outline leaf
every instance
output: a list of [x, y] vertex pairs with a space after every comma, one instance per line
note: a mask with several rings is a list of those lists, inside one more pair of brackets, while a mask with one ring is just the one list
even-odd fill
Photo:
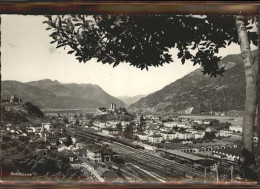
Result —
[[113, 65], [113, 68], [117, 66], [118, 66], [119, 63], [115, 62]]
[[81, 26], [83, 24], [81, 23], [76, 23], [73, 25], [77, 26]]
[[207, 43], [208, 42], [203, 42], [205, 43], [200, 43], [199, 45], [205, 46]]
[[181, 61], [183, 65], [185, 62], [185, 58], [182, 58]]
[[181, 51], [176, 55], [178, 55], [178, 59], [179, 58], [183, 57], [183, 51]]
[[49, 27], [47, 28], [45, 29], [48, 30], [52, 29], [53, 28]]
[[58, 44], [56, 48], [59, 48], [65, 45], [66, 44], [59, 44], [59, 46]]
[[197, 46], [196, 42], [193, 47], [190, 49], [194, 50], [195, 50], [195, 49]]
[[68, 50], [68, 54], [71, 54], [75, 51], [73, 50], [69, 51]]
[[50, 44], [52, 44], [56, 42], [57, 41], [51, 41]]
[[229, 41], [227, 45], [229, 46], [232, 42], [232, 39], [230, 40]]

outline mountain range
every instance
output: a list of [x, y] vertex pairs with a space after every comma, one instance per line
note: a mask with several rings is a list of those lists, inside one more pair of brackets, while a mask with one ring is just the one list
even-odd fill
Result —
[[15, 94], [18, 98], [22, 98], [23, 102], [29, 101], [37, 105], [44, 110], [57, 109], [77, 109], [81, 110], [90, 109], [101, 107], [109, 107], [111, 103], [115, 103], [119, 107], [123, 107], [127, 106], [120, 100], [112, 96], [105, 92], [102, 88], [97, 85], [89, 84], [76, 84], [74, 83], [64, 84], [57, 81], [53, 81], [49, 79], [42, 80], [29, 82], [24, 83], [10, 80], [2, 81], [1, 85], [2, 89], [1, 90], [2, 98], [11, 97], [9, 96]]
[[117, 98], [124, 102], [127, 106], [128, 106], [138, 101], [142, 98], [146, 96], [147, 95], [138, 95], [134, 96], [118, 96]]
[[[129, 106], [128, 111], [136, 113], [156, 113], [161, 114], [184, 113], [193, 113], [195, 114], [207, 111], [219, 111], [240, 110], [244, 110], [245, 96], [245, 78], [244, 67], [242, 61], [241, 54], [234, 55], [229, 55], [221, 59], [219, 64], [226, 67], [226, 70], [223, 76], [211, 77], [207, 75], [203, 75], [201, 67], [192, 72], [159, 90], [141, 99], [137, 102]], [[258, 51], [252, 51], [253, 59], [258, 59]]]

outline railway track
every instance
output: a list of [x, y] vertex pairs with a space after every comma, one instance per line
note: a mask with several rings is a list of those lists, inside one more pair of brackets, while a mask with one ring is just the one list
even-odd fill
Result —
[[[165, 170], [167, 168], [172, 170], [170, 171], [174, 173], [177, 175], [182, 176], [186, 173], [189, 173], [189, 175], [200, 177], [204, 177], [204, 173], [189, 166], [177, 163], [167, 159], [158, 157], [147, 152], [141, 150], [130, 148], [132, 147], [125, 146], [119, 143], [114, 142], [114, 143], [110, 145], [115, 152], [122, 154], [127, 154], [126, 158], [130, 160], [131, 159], [135, 160], [138, 159], [144, 162], [151, 164], [155, 167], [160, 168]], [[215, 175], [214, 173], [208, 173], [207, 176], [212, 177], [216, 176]]]
[[[190, 175], [195, 177], [204, 178], [204, 171], [196, 170], [196, 169], [189, 166], [177, 163], [167, 159], [156, 156], [142, 150], [133, 148], [123, 144], [116, 142], [108, 142], [109, 146], [116, 152], [124, 156], [124, 159], [130, 161], [136, 161], [137, 163], [149, 165], [150, 163], [156, 169], [160, 170], [161, 171], [165, 171], [169, 174], [173, 174], [177, 176], [183, 176], [188, 173]], [[77, 136], [85, 139], [85, 138], [97, 140], [97, 139], [102, 140], [106, 139], [106, 137], [104, 136], [99, 135], [95, 133], [89, 133], [85, 131], [75, 130], [73, 130], [72, 133]], [[207, 173], [207, 177], [215, 178], [215, 174], [211, 172]], [[170, 171], [166, 171], [168, 170], [172, 170]]]

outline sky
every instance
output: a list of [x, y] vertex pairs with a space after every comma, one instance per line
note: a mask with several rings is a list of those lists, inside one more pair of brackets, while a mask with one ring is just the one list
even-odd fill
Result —
[[[146, 95], [161, 89], [167, 85], [181, 78], [199, 67], [195, 66], [188, 62], [182, 65], [179, 59], [173, 56], [174, 62], [170, 64], [166, 64], [162, 67], [151, 67], [148, 71], [139, 69], [124, 63], [114, 68], [110, 65], [106, 64], [98, 63], [94, 60], [91, 60], [85, 64], [77, 61], [74, 55], [67, 54], [68, 49], [63, 51], [63, 48], [56, 49], [56, 44], [50, 44], [51, 38], [49, 36], [50, 32], [45, 30], [47, 27], [42, 22], [47, 19], [42, 16], [5, 15], [1, 15], [2, 19], [1, 29], [2, 31], [1, 37], [2, 59], [1, 64], [2, 80], [14, 80], [24, 82], [46, 79], [56, 80], [62, 83], [89, 83], [98, 85], [108, 93], [114, 96], [123, 96]], [[219, 55], [223, 57], [229, 54], [236, 54], [240, 52], [240, 46], [231, 44], [228, 48], [220, 50]], [[169, 52], [175, 53], [174, 48]]]

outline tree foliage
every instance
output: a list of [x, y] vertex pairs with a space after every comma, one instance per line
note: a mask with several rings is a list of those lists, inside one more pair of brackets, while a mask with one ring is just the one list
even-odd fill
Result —
[[[49, 35], [54, 39], [51, 43], [57, 43], [57, 48], [69, 46], [71, 49], [67, 54], [75, 54], [76, 58], [79, 62], [86, 62], [93, 58], [97, 59], [98, 62], [113, 64], [114, 67], [123, 62], [129, 63], [131, 65], [141, 69], [147, 68], [150, 66], [162, 66], [163, 64], [172, 62], [172, 54], [168, 51], [172, 48], [178, 49], [177, 55], [183, 65], [188, 59], [193, 65], [200, 64], [204, 69], [203, 73], [215, 76], [224, 72], [224, 67], [218, 67], [218, 63], [221, 57], [216, 55], [220, 48], [224, 48], [232, 43], [238, 43], [238, 37], [234, 20], [234, 16], [217, 16], [169, 15], [155, 15], [151, 16], [145, 15], [134, 16], [124, 15], [96, 15], [92, 16], [84, 15], [72, 15], [68, 16], [46, 16], [47, 20], [43, 22], [49, 25], [46, 30], [54, 31]], [[248, 31], [249, 41], [256, 45], [258, 37], [256, 32], [251, 31], [250, 21], [255, 23], [256, 19], [252, 17], [247, 17], [245, 21]]]
[[29, 116], [35, 117], [42, 118], [44, 117], [44, 113], [41, 111], [39, 107], [30, 102], [26, 102], [24, 105], [25, 110], [27, 111]]
[[116, 125], [116, 129], [118, 130], [119, 134], [121, 134], [123, 130], [122, 125], [123, 124], [119, 123], [117, 124]]
[[123, 137], [130, 139], [132, 139], [134, 135], [134, 127], [133, 123], [129, 123], [131, 124], [128, 124], [125, 128], [123, 132]]
[[67, 135], [65, 141], [64, 139], [64, 144], [67, 146], [69, 146], [73, 144], [71, 136]]
[[4, 107], [1, 107], [1, 120], [4, 124], [4, 122], [7, 123], [19, 124], [24, 123], [28, 121], [28, 119], [27, 119], [25, 114], [21, 112], [9, 111], [5, 111]]
[[216, 134], [215, 136], [214, 132], [205, 132], [204, 138], [207, 139], [212, 139], [216, 138]]

